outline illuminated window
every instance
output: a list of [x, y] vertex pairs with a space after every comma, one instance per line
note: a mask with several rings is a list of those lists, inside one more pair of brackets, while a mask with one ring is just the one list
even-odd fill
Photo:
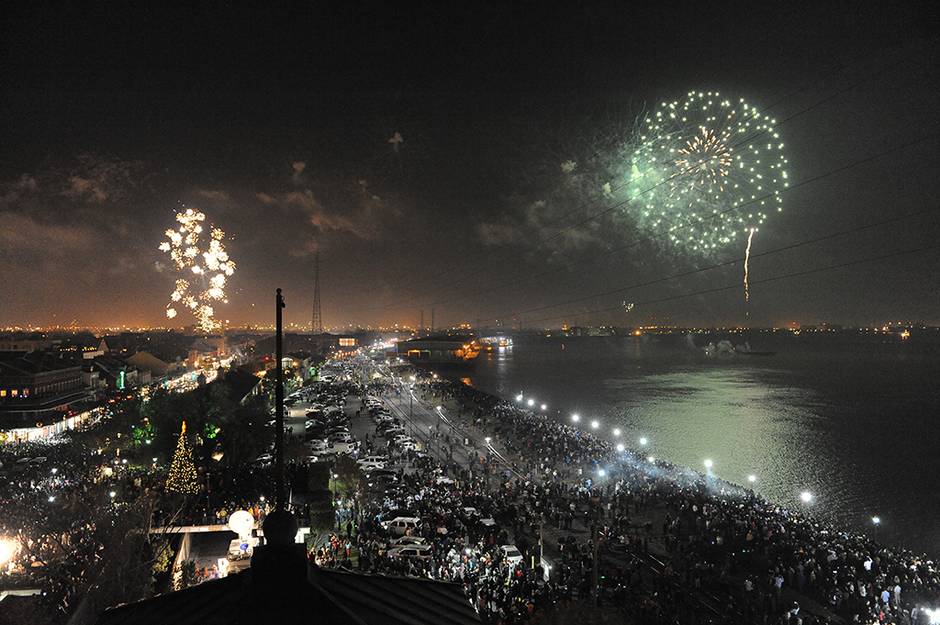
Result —
[[7, 395], [7, 390], [5, 389], [0, 389], [0, 397], [6, 397]]
[[23, 389], [23, 395], [24, 397], [28, 397], [30, 393], [28, 387], [27, 389]]
[[17, 389], [13, 389], [11, 392], [11, 396], [13, 397], [17, 397], [18, 395], [18, 391]]

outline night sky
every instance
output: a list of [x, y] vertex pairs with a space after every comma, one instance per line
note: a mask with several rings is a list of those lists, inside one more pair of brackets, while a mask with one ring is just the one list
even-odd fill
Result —
[[[886, 155], [788, 191], [782, 214], [772, 215], [755, 240], [754, 254], [913, 212], [911, 219], [752, 260], [752, 281], [938, 243], [938, 171], [937, 9], [926, 3], [824, 3], [566, 4], [554, 12], [544, 3], [397, 3], [393, 6], [352, 3], [305, 3], [303, 9], [244, 12], [234, 3], [203, 3], [186, 13], [114, 11], [101, 5], [41, 8], [27, 2], [5, 8], [0, 27], [0, 324], [165, 325], [164, 309], [174, 276], [157, 246], [180, 205], [199, 208], [231, 237], [226, 245], [239, 266], [220, 316], [235, 324], [269, 323], [274, 287], [286, 289], [288, 323], [310, 323], [314, 251], [320, 250], [324, 324], [415, 323], [434, 306], [438, 325], [463, 321], [510, 324], [521, 310], [524, 325], [664, 322], [689, 325], [815, 323], [865, 324], [907, 318], [940, 325], [940, 249], [753, 286], [749, 320], [740, 290], [676, 297], [740, 282], [741, 264], [597, 298], [585, 296], [737, 258], [744, 247], [735, 245], [708, 259], [679, 253], [643, 236], [615, 211], [587, 220], [606, 206], [580, 199], [563, 163], [584, 164], [625, 139], [640, 112], [693, 89], [716, 90], [771, 108], [786, 142], [795, 184], [886, 150]], [[636, 302], [635, 310], [579, 314], [624, 302]], [[533, 309], [573, 299], [582, 301], [539, 311]]]

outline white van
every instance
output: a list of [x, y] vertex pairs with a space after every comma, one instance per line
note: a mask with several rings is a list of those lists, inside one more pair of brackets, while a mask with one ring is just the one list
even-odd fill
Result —
[[419, 529], [421, 522], [420, 518], [412, 517], [397, 517], [390, 521], [382, 523], [383, 527], [391, 534], [398, 536], [402, 536], [410, 531], [413, 533]]

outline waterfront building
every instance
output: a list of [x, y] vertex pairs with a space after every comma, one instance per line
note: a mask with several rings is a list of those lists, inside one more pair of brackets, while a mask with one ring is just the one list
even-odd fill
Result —
[[90, 393], [84, 382], [80, 361], [72, 355], [62, 354], [49, 350], [26, 352], [0, 352], [0, 428], [43, 425], [62, 418], [76, 405], [90, 398]]
[[480, 354], [480, 346], [473, 336], [465, 335], [438, 335], [397, 342], [397, 355], [416, 363], [439, 364], [458, 364], [471, 362]]

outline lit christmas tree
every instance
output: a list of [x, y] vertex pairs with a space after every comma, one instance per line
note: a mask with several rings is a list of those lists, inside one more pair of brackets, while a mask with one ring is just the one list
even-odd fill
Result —
[[184, 420], [166, 483], [167, 490], [184, 494], [196, 494], [199, 489], [196, 469], [192, 457], [192, 453], [186, 442], [186, 424]]

